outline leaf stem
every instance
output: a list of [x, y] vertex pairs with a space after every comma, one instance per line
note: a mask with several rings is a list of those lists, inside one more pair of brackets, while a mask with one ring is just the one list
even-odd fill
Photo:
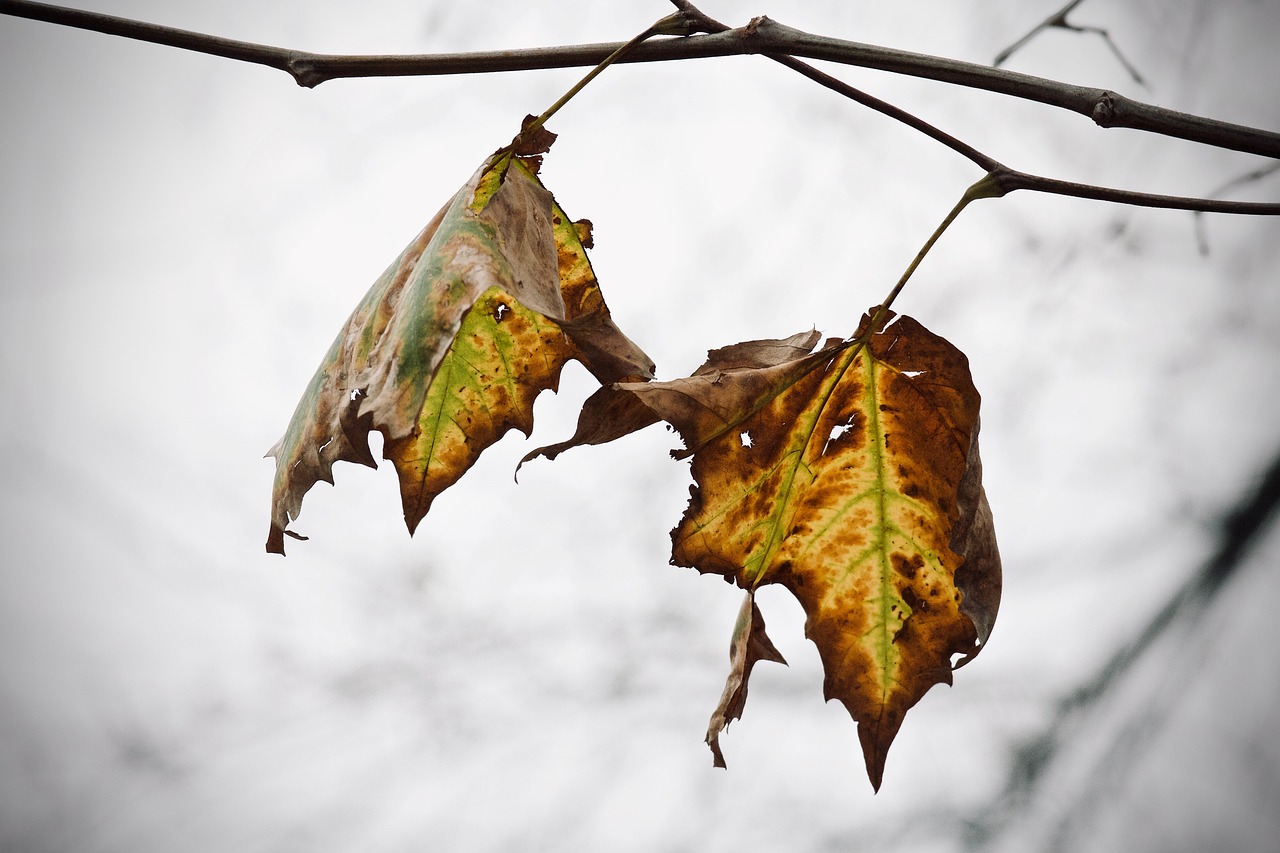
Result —
[[869, 341], [872, 336], [877, 333], [888, 318], [890, 308], [920, 264], [941, 236], [967, 206], [971, 202], [978, 199], [1002, 197], [1006, 192], [999, 182], [996, 172], [991, 172], [969, 187], [917, 253], [891, 291], [878, 307], [869, 324], [860, 337], [861, 342]]
[[522, 129], [520, 136], [533, 133], [542, 128], [547, 121], [607, 67], [620, 59], [640, 44], [657, 35], [687, 35], [695, 31], [692, 25], [690, 16], [682, 11], [678, 11], [661, 19], [633, 38], [620, 46], [593, 68], [580, 80], [544, 112]]

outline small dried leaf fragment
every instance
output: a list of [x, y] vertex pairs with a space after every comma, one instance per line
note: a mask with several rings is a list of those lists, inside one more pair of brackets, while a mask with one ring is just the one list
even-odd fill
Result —
[[722, 696], [710, 719], [706, 741], [713, 754], [714, 765], [723, 769], [726, 765], [719, 743], [719, 735], [733, 720], [741, 718], [747, 695], [748, 681], [755, 662], [765, 660], [786, 664], [785, 660], [766, 634], [763, 617], [754, 599], [754, 591], [748, 591], [736, 620], [730, 646], [730, 670]]
[[[367, 443], [371, 430], [384, 433], [384, 457], [392, 462], [399, 476], [406, 523], [412, 533], [437, 495], [460, 478], [484, 451], [511, 429], [532, 430], [532, 402], [541, 391], [555, 388], [563, 365], [572, 357], [581, 360], [604, 382], [652, 377], [652, 361], [614, 326], [585, 253], [581, 226], [570, 221], [536, 176], [537, 161], [505, 149], [492, 156], [375, 282], [339, 333], [299, 403], [284, 437], [267, 453], [277, 460], [268, 551], [282, 553], [288, 522], [299, 514], [303, 496], [319, 480], [332, 483], [332, 464], [341, 460], [376, 466]], [[540, 135], [533, 147], [545, 152], [555, 135]]]
[[806, 633], [818, 648], [824, 665], [826, 699], [839, 699], [857, 722], [870, 782], [879, 789], [887, 752], [907, 712], [935, 683], [951, 683], [952, 657], [973, 658], [986, 642], [999, 604], [1000, 568], [990, 510], [983, 491], [977, 441], [979, 400], [963, 353], [909, 317], [897, 317], [862, 345], [837, 340], [812, 353], [785, 352], [784, 358], [734, 366], [734, 347], [719, 351], [700, 374], [681, 381], [619, 384], [679, 431], [691, 456], [695, 482], [686, 514], [673, 533], [673, 563], [727, 576], [749, 591], [768, 583], [781, 583], [797, 597], [807, 614]]

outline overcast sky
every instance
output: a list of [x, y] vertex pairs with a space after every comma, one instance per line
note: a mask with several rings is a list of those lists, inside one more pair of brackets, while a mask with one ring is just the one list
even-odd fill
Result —
[[[1269, 850], [1280, 828], [1280, 753], [1268, 732], [1280, 694], [1273, 615], [1280, 603], [1280, 534], [1264, 533], [1219, 596], [1180, 620], [1098, 701], [1059, 726], [1042, 775], [1009, 791], [1019, 749], [1052, 729], [1059, 702], [1094, 676], [1215, 553], [1222, 522], [1280, 450], [1280, 222], [1206, 216], [1203, 253], [1192, 215], [1020, 194], [970, 208], [927, 258], [897, 306], [967, 352], [983, 402], [982, 456], [1007, 582], [990, 648], [909, 713], [873, 797], [848, 714], [822, 701], [821, 671], [798, 605], [779, 588], [760, 595], [772, 637], [791, 665], [757, 667], [745, 715], [721, 740], [730, 769], [715, 770], [701, 737], [722, 687], [738, 591], [669, 564], [669, 537], [688, 500], [688, 466], [666, 458], [677, 438], [660, 428], [511, 472], [528, 448], [566, 438], [593, 381], [577, 364], [536, 406], [534, 445], [512, 433], [436, 504], [413, 538], [404, 531], [394, 473], [343, 464], [308, 496], [286, 559], [264, 554], [275, 443], [333, 336], [373, 280], [484, 159], [581, 76], [577, 69], [486, 76], [333, 81], [307, 91], [277, 70], [0, 16], [0, 444], [6, 452], [0, 519], [0, 849], [29, 851], [778, 850]], [[688, 374], [713, 346], [809, 330], [848, 335], [979, 172], [958, 156], [759, 57], [611, 68], [558, 116], [542, 177], [569, 215], [595, 222], [594, 265], [617, 323], [655, 359], [661, 379]], [[1099, 38], [1050, 31], [1016, 55], [1009, 67], [1244, 124], [1279, 130], [1277, 3], [1085, 0], [1072, 20], [1106, 27], [1147, 84], [1136, 84]], [[659, 0], [569, 4], [546, 0], [209, 3], [114, 0], [80, 7], [256, 42], [335, 53], [423, 53], [624, 40], [671, 10]], [[1254, 158], [1115, 129], [1042, 106], [849, 67], [836, 74], [914, 112], [1014, 167], [1069, 180], [1198, 196], [1264, 164]], [[1061, 4], [1002, 0], [894, 4], [719, 0], [704, 11], [735, 25], [759, 13], [813, 32], [984, 63]], [[1275, 202], [1279, 174], [1231, 194]]]

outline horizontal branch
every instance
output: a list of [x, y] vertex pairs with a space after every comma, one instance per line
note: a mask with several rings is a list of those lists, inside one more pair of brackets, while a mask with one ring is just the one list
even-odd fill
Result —
[[[1280, 133], [1228, 123], [1154, 106], [1106, 90], [1079, 86], [977, 64], [809, 34], [760, 17], [747, 26], [712, 34], [649, 42], [632, 51], [622, 62], [656, 62], [750, 54], [786, 54], [903, 74], [1039, 102], [1088, 116], [1102, 127], [1125, 127], [1280, 159]], [[312, 87], [335, 78], [490, 73], [597, 65], [622, 45], [617, 43], [452, 54], [353, 56], [311, 53], [228, 39], [121, 18], [21, 0], [0, 0], [0, 13], [126, 37], [268, 66], [288, 72], [301, 86]]]
[[[859, 90], [789, 55], [767, 54], [766, 56], [841, 95], [904, 124], [952, 149], [986, 171], [989, 184], [1001, 196], [1020, 189], [1038, 192], [1147, 207], [1251, 215], [1280, 215], [1280, 204], [1230, 201], [1211, 199], [1161, 195], [1069, 182], [1023, 172], [1007, 167], [989, 155], [902, 109]], [[670, 0], [696, 26], [707, 33], [720, 33], [730, 29], [724, 24], [706, 15], [688, 0]]]
[[1004, 194], [1021, 189], [1070, 197], [1153, 208], [1191, 211], [1201, 213], [1219, 213], [1253, 215], [1280, 216], [1280, 203], [1248, 202], [1155, 194], [1084, 184], [1046, 177], [999, 166], [990, 173], [990, 177]]

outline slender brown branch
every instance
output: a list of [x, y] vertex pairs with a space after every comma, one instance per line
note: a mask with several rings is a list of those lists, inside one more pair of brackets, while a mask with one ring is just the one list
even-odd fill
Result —
[[1087, 199], [1105, 201], [1143, 207], [1184, 210], [1200, 212], [1280, 216], [1280, 203], [1245, 202], [1144, 193], [1065, 181], [1026, 173], [1002, 166], [992, 172], [992, 177], [1006, 194], [1020, 189]]
[[635, 44], [626, 43], [477, 53], [416, 56], [340, 56], [311, 53], [228, 39], [116, 17], [21, 0], [0, 0], [0, 12], [264, 65], [289, 72], [301, 86], [312, 87], [336, 77], [436, 75], [598, 65], [608, 60], [619, 62], [658, 61], [759, 52], [841, 94], [904, 123], [963, 155], [992, 175], [1006, 193], [1022, 189], [1136, 205], [1211, 212], [1280, 215], [1280, 205], [1153, 195], [1061, 181], [1012, 170], [985, 154], [903, 110], [867, 94], [792, 57], [792, 53], [912, 75], [1000, 92], [1090, 114], [1099, 125], [1129, 127], [1280, 158], [1280, 134], [1233, 125], [1155, 107], [1109, 93], [951, 60], [809, 35], [760, 17], [744, 28], [733, 29], [704, 15], [685, 0], [672, 0], [675, 6], [698, 22], [663, 32], [708, 31], [709, 35]]
[[[1238, 188], [1264, 179], [1280, 170], [1280, 162], [1274, 162], [1232, 179], [1214, 189], [1210, 194], [1214, 196], [1219, 196]], [[1199, 251], [1202, 256], [1208, 256], [1209, 252], [1208, 236], [1205, 231], [1204, 210], [1194, 210], [1195, 230]]]
[[[1148, 207], [1259, 215], [1280, 215], [1280, 204], [1252, 203], [1150, 194], [1063, 181], [1013, 170], [993, 158], [898, 107], [867, 94], [790, 56], [767, 54], [769, 58], [859, 103], [907, 125], [945, 145], [978, 165], [989, 174], [971, 188], [958, 208], [979, 197], [998, 197], [1019, 189]], [[715, 33], [727, 31], [728, 26], [704, 14], [688, 0], [670, 0], [703, 31]], [[984, 186], [994, 190], [985, 196], [972, 194]]]
[[[789, 55], [767, 54], [768, 58], [793, 70], [831, 90], [910, 127], [955, 151], [989, 172], [1001, 166], [998, 162], [969, 145], [912, 114], [894, 105], [868, 94]], [[713, 33], [727, 32], [732, 28], [708, 16], [687, 0], [670, 0], [673, 4], [693, 22], [702, 32]]]
[[[1024, 74], [940, 57], [932, 57], [808, 34], [767, 20], [758, 20], [744, 30], [749, 53], [783, 53], [883, 70], [989, 91], [1043, 103], [1089, 116], [1100, 126], [1136, 129], [1224, 148], [1280, 158], [1280, 133], [1217, 121], [1140, 102], [1111, 91], [1073, 85]], [[724, 37], [727, 33], [700, 39]]]
[[[1280, 159], [1280, 133], [1217, 121], [1145, 104], [1106, 90], [1077, 86], [978, 64], [813, 35], [761, 18], [744, 27], [708, 35], [652, 41], [636, 48], [620, 62], [652, 62], [747, 54], [778, 54], [825, 60], [914, 76], [1040, 102], [1089, 116], [1100, 126], [1130, 128]], [[381, 56], [340, 56], [305, 52], [221, 38], [104, 15], [21, 0], [0, 0], [0, 13], [97, 31], [269, 66], [290, 73], [300, 85], [311, 87], [338, 77], [410, 76], [497, 72], [597, 65], [620, 47], [619, 43], [458, 54]]]

